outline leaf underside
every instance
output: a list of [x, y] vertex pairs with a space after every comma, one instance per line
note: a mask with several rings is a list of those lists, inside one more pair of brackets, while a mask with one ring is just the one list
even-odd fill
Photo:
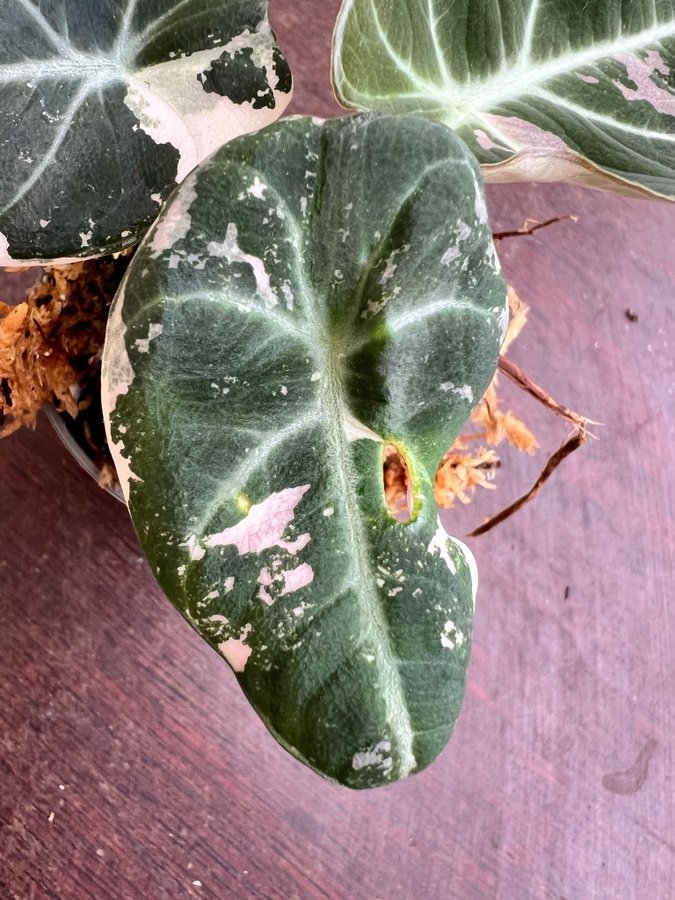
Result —
[[491, 2], [428, 0], [344, 0], [334, 35], [333, 78], [338, 98], [349, 108], [422, 113], [444, 122], [462, 136], [483, 166], [483, 173], [488, 181], [565, 180], [636, 196], [675, 198], [675, 1], [669, 0], [497, 0]]
[[[493, 246], [476, 162], [446, 127], [413, 117], [359, 116], [330, 121], [290, 119], [228, 144], [187, 178], [141, 245], [112, 309], [103, 367], [103, 401], [115, 460], [140, 540], [163, 589], [186, 618], [231, 665], [251, 702], [281, 744], [318, 772], [355, 788], [399, 779], [426, 766], [447, 742], [461, 703], [470, 643], [475, 578], [471, 553], [441, 529], [433, 499], [433, 479], [440, 459], [492, 378], [506, 319], [505, 287]], [[391, 517], [385, 503], [382, 466], [384, 441], [399, 446], [411, 470], [415, 496], [412, 520], [404, 524]]]
[[120, 250], [138, 242], [173, 188], [202, 159], [226, 141], [277, 119], [290, 98], [290, 71], [275, 42], [267, 18], [267, 0], [81, 0], [4, 0], [0, 39], [0, 264], [84, 258]]

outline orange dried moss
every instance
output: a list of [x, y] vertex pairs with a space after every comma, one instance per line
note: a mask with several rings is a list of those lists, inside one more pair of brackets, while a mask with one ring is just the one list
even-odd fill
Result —
[[483, 440], [490, 446], [497, 446], [505, 440], [518, 450], [531, 454], [539, 447], [536, 439], [522, 421], [515, 416], [511, 411], [503, 412], [499, 409], [496, 389], [499, 376], [495, 373], [495, 377], [471, 417], [471, 423], [480, 426], [479, 431], [461, 435], [458, 439], [460, 446], [467, 446], [468, 443]]
[[463, 453], [456, 450], [449, 451], [445, 456], [437, 472], [434, 486], [436, 502], [440, 508], [451, 508], [457, 499], [464, 504], [469, 504], [477, 488], [495, 489], [493, 479], [500, 462], [494, 450], [479, 446], [473, 453]]
[[128, 256], [115, 259], [111, 257], [46, 269], [42, 280], [29, 291], [25, 301], [13, 307], [0, 302], [0, 438], [24, 426], [34, 427], [38, 412], [45, 403], [55, 402], [58, 408], [74, 417], [91, 403], [93, 394], [89, 389], [98, 379], [108, 308], [129, 260]]
[[[497, 396], [498, 372], [494, 378], [480, 402], [473, 412], [467, 427], [458, 437], [441, 462], [435, 478], [435, 497], [439, 508], [451, 508], [457, 500], [464, 504], [468, 503], [478, 487], [494, 489], [493, 478], [500, 463], [497, 454], [491, 449], [506, 441], [518, 450], [532, 454], [538, 448], [538, 443], [525, 424], [510, 411], [502, 412], [499, 408]], [[508, 295], [511, 317], [501, 352], [504, 353], [521, 332], [527, 321], [528, 308], [510, 287]], [[471, 450], [479, 442], [480, 446]]]
[[71, 387], [76, 388], [78, 379], [67, 360], [49, 340], [54, 321], [61, 309], [60, 301], [52, 301], [40, 307], [26, 301], [13, 308], [0, 301], [0, 436], [6, 436], [23, 426], [34, 427], [38, 411], [46, 403], [56, 398], [62, 407], [73, 415], [77, 413], [77, 404]]

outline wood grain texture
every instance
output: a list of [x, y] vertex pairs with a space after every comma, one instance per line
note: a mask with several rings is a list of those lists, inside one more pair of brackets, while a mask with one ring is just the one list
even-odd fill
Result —
[[[533, 309], [530, 322], [511, 356], [562, 402], [604, 423], [598, 437], [568, 459], [533, 504], [493, 532], [472, 542], [481, 575], [469, 690], [453, 741], [435, 766], [406, 782], [360, 795], [326, 784], [279, 749], [242, 697], [232, 675], [160, 595], [141, 556], [125, 510], [82, 474], [44, 421], [35, 433], [19, 434], [0, 444], [0, 893], [4, 898], [326, 898], [503, 900], [605, 898], [670, 900], [675, 882], [674, 724], [675, 642], [672, 565], [675, 558], [672, 413], [675, 208], [558, 186], [495, 187], [489, 194], [495, 230], [518, 228], [524, 220], [574, 212], [581, 218], [500, 245], [507, 276]], [[296, 75], [295, 110], [331, 115], [327, 49], [336, 2], [273, 5], [273, 19]], [[511, 459], [500, 475], [501, 491], [446, 519], [459, 535], [520, 494], [565, 435], [564, 426], [504, 389], [531, 422], [543, 446], [537, 459]]]

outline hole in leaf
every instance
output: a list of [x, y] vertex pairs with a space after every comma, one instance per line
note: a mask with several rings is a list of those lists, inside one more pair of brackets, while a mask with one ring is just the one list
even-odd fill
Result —
[[413, 494], [408, 465], [401, 451], [392, 444], [387, 444], [384, 449], [383, 456], [383, 470], [384, 490], [387, 507], [391, 515], [401, 522], [408, 522], [412, 516], [413, 502]]

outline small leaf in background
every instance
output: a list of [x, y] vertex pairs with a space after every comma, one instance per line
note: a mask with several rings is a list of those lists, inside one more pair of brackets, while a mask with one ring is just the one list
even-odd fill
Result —
[[445, 0], [344, 0], [334, 35], [333, 80], [339, 100], [350, 108], [424, 113], [458, 131], [480, 161], [487, 181], [568, 181], [636, 196], [675, 198], [675, 2], [671, 0], [500, 0], [487, 4], [466, 0], [450, 3]]
[[[245, 692], [274, 735], [296, 756], [328, 777], [357, 788], [386, 783], [424, 768], [446, 744], [461, 704], [469, 652], [476, 578], [472, 555], [461, 543], [448, 537], [440, 526], [432, 489], [438, 463], [493, 377], [507, 319], [506, 290], [492, 241], [477, 164], [462, 142], [444, 126], [414, 117], [360, 116], [330, 121], [291, 119], [226, 145], [185, 180], [141, 245], [112, 307], [103, 366], [103, 402], [110, 444], [142, 546], [165, 592], [187, 619], [232, 666]], [[386, 508], [382, 457], [389, 444], [401, 452], [413, 483], [413, 516], [402, 524]]]
[[4, 0], [0, 41], [0, 264], [91, 257], [134, 245], [151, 224], [169, 193], [200, 160], [231, 138], [256, 129], [278, 118], [290, 99], [291, 80], [288, 66], [277, 46], [268, 21], [266, 0], [128, 0], [124, 6], [115, 0]]

